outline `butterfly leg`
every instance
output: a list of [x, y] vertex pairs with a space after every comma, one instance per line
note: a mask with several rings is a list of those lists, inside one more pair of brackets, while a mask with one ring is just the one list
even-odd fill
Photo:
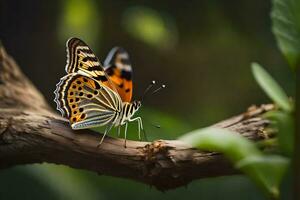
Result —
[[121, 124], [120, 126], [119, 124], [117, 132], [118, 137], [120, 137], [121, 128]]
[[145, 129], [144, 130], [142, 119], [140, 119], [141, 128], [143, 132], [143, 135], [146, 141], [148, 141], [147, 135]]
[[125, 140], [124, 144], [124, 148], [126, 148], [126, 140], [127, 134], [128, 122], [126, 122], [125, 127], [125, 131], [124, 136]]
[[111, 129], [113, 127], [113, 123], [111, 123], [111, 124], [107, 126], [103, 135], [100, 141], [97, 146], [97, 147], [101, 147], [100, 146], [102, 143], [106, 135]]
[[140, 121], [141, 120], [137, 119], [138, 125], [138, 137], [140, 141], [142, 140], [141, 137], [141, 126]]
[[142, 120], [140, 117], [140, 124], [143, 134], [145, 140], [148, 141], [148, 139], [146, 133], [146, 132], [143, 126]]
[[144, 129], [141, 117], [138, 117], [139, 119], [141, 129], [143, 133], [144, 138], [147, 142], [148, 140], [145, 129]]
[[138, 123], [138, 136], [140, 141], [141, 139], [141, 129], [143, 132], [143, 134], [146, 141], [148, 141], [147, 137], [146, 136], [145, 130], [144, 130], [142, 121], [141, 117], [137, 117], [135, 118], [130, 120], [130, 122], [137, 121]]

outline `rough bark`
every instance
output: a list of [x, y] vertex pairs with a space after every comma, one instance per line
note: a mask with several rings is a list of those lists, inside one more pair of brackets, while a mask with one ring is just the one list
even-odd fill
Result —
[[[125, 149], [123, 139], [107, 137], [101, 146], [97, 148], [100, 135], [90, 130], [75, 131], [70, 128], [69, 123], [50, 108], [41, 94], [25, 76], [11, 57], [5, 52], [4, 48], [0, 46], [0, 169], [22, 164], [47, 162], [66, 165], [74, 168], [90, 170], [102, 174], [132, 179], [154, 186], [160, 190], [166, 190], [185, 185], [192, 181], [200, 178], [220, 176], [238, 173], [221, 154], [214, 152], [207, 152], [198, 150], [178, 140], [160, 140], [149, 142], [128, 141]], [[263, 105], [258, 107], [252, 106], [244, 113], [213, 125], [219, 127], [232, 130], [254, 141], [265, 139], [269, 137], [264, 133], [264, 128], [270, 123], [259, 116], [265, 112], [273, 109], [273, 105]]]

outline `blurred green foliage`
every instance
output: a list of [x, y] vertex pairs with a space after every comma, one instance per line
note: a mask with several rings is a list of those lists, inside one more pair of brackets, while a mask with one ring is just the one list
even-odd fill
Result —
[[64, 43], [67, 38], [73, 37], [77, 37], [82, 39], [88, 43], [93, 44], [99, 42], [99, 36], [101, 33], [101, 15], [98, 9], [97, 10], [97, 5], [96, 1], [90, 0], [80, 1], [82, 0], [65, 0], [62, 4], [62, 9], [59, 20], [58, 32], [57, 32], [62, 43]]
[[271, 129], [275, 130], [278, 134], [278, 139], [281, 152], [290, 157], [293, 155], [294, 146], [295, 130], [295, 126], [293, 117], [294, 116], [289, 113], [284, 112], [276, 110], [276, 111], [269, 112], [265, 114], [265, 117], [269, 119], [273, 122], [270, 127]]
[[188, 143], [196, 147], [210, 151], [222, 152], [223, 153], [234, 162], [240, 161], [246, 157], [251, 156], [257, 156], [261, 155], [261, 153], [254, 144], [240, 135], [231, 131], [218, 128], [209, 127], [204, 129], [196, 130], [186, 134], [179, 138], [179, 139]]
[[258, 64], [257, 63], [253, 63], [251, 67], [252, 67], [252, 72], [257, 82], [264, 91], [279, 107], [288, 112], [292, 112], [293, 111], [293, 107], [287, 96], [283, 90], [275, 80]]
[[202, 150], [221, 152], [226, 156], [234, 163], [236, 167], [242, 171], [255, 181], [257, 185], [261, 186], [264, 191], [273, 198], [278, 199], [280, 194], [279, 191], [279, 187], [283, 177], [284, 176], [288, 166], [289, 160], [281, 156], [277, 155], [264, 155], [252, 142], [240, 135], [231, 131], [218, 128], [205, 128], [188, 133], [181, 137], [179, 139], [192, 145]]
[[280, 199], [280, 185], [283, 179], [284, 175], [286, 175], [287, 170], [290, 163], [288, 159], [282, 156], [276, 155], [256, 155], [254, 156], [248, 156], [241, 160], [242, 161], [237, 162], [236, 167], [242, 171], [247, 175], [254, 180], [256, 184], [265, 190], [267, 196], [273, 199]]
[[123, 25], [128, 32], [134, 37], [148, 44], [158, 48], [165, 49], [169, 49], [175, 46], [177, 39], [177, 30], [174, 22], [171, 17], [167, 17], [167, 14], [164, 15], [150, 8], [146, 7], [139, 6], [137, 7], [131, 7], [126, 10], [123, 16]]
[[[128, 199], [134, 200], [147, 199], [180, 200], [184, 198], [195, 199], [224, 199], [224, 195], [229, 199], [249, 199], [262, 200], [264, 199], [256, 188], [246, 177], [240, 176], [224, 177], [205, 179], [194, 182], [190, 184], [186, 187], [182, 187], [177, 189], [164, 192], [157, 191], [156, 189], [146, 185], [132, 181], [124, 179], [112, 177], [100, 176], [91, 172], [72, 169], [64, 166], [49, 164], [35, 164], [30, 166], [19, 166], [9, 170], [5, 170], [0, 173], [0, 179], [6, 181], [0, 181], [0, 199], [44, 199], [48, 200], [52, 199], [79, 199], [83, 194], [87, 195], [80, 199], [91, 200]], [[17, 191], [14, 187], [18, 187]], [[63, 190], [65, 186], [67, 189]], [[58, 182], [63, 182], [62, 184]]]
[[300, 59], [300, 11], [299, 13], [300, 7], [300, 2], [296, 0], [272, 0], [273, 4], [272, 13], [271, 13], [273, 25], [272, 29], [276, 37], [279, 48], [287, 59], [291, 68], [296, 69], [294, 68], [299, 67]]

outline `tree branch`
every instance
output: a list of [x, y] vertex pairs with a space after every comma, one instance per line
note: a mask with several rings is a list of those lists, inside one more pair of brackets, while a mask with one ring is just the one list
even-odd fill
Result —
[[[128, 141], [126, 149], [123, 145], [123, 139], [107, 137], [98, 149], [97, 145], [101, 135], [90, 130], [75, 131], [71, 129], [68, 122], [53, 111], [48, 105], [45, 99], [29, 80], [25, 76], [11, 57], [5, 51], [0, 45], [0, 160], [0, 168], [5, 168], [21, 164], [49, 162], [50, 163], [63, 164], [74, 168], [90, 170], [102, 174], [132, 179], [154, 186], [160, 190], [170, 189], [185, 185], [195, 179], [233, 174], [238, 173], [220, 153], [200, 151], [178, 140], [158, 140], [150, 143], [146, 142]], [[259, 107], [250, 107], [247, 112], [214, 125], [223, 128], [232, 130], [254, 141], [265, 139], [269, 136], [264, 133], [264, 129], [270, 122], [260, 117], [264, 112], [274, 109], [274, 105], [263, 105]]]

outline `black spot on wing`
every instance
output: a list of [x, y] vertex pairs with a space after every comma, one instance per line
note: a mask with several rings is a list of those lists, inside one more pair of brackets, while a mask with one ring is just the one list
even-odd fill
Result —
[[99, 83], [95, 81], [94, 80], [95, 87], [96, 89], [100, 89], [101, 87]]
[[130, 80], [132, 79], [132, 75], [131, 72], [130, 72], [123, 70], [121, 72], [121, 77], [129, 81]]
[[122, 83], [118, 86], [121, 88], [125, 87], [124, 86], [124, 83]]
[[108, 67], [105, 71], [109, 76], [112, 76], [114, 73], [114, 68], [117, 66], [114, 65], [112, 65]]
[[91, 61], [96, 62], [99, 60], [95, 57], [85, 57], [81, 60], [84, 62]]
[[88, 69], [86, 70], [93, 71], [103, 71], [103, 70], [100, 65], [93, 65], [95, 66], [88, 67]]
[[100, 81], [104, 82], [108, 80], [106, 77], [107, 76], [102, 75], [104, 76], [99, 75], [101, 76], [94, 77], [95, 79]]
[[89, 54], [93, 54], [92, 50], [89, 48], [87, 49], [82, 49], [78, 50], [78, 51]]

